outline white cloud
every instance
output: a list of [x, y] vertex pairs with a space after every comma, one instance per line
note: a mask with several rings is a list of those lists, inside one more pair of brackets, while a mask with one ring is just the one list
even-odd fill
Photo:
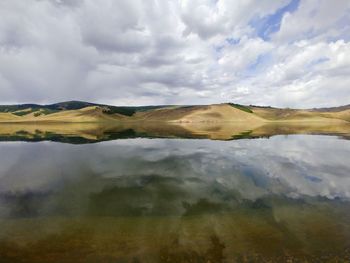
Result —
[[186, 26], [185, 34], [193, 33], [198, 34], [199, 37], [206, 39], [220, 34], [225, 36], [234, 33], [238, 33], [242, 28], [247, 27], [248, 22], [255, 16], [263, 16], [274, 13], [279, 8], [285, 5], [289, 1], [272, 1], [264, 0], [259, 2], [248, 0], [223, 0], [219, 1], [207, 0], [186, 0], [182, 2], [182, 18]]
[[[300, 5], [297, 11], [294, 14], [286, 13], [282, 20], [280, 31], [276, 34], [275, 39], [282, 41], [291, 41], [313, 38], [321, 40], [328, 38], [340, 38], [344, 33], [349, 32], [350, 26], [349, 22], [350, 16], [350, 2], [345, 0], [334, 1], [320, 0], [310, 0], [308, 1], [300, 1]], [[347, 37], [349, 37], [349, 33], [347, 33]]]
[[301, 1], [295, 12], [286, 12], [283, 16], [279, 30], [271, 35], [271, 39], [261, 39], [254, 26], [250, 23], [252, 19], [273, 16], [279, 8], [287, 5], [289, 1], [268, 1], [196, 0], [190, 1], [170, 0], [166, 1], [154, 0], [146, 3], [140, 0], [120, 1], [105, 0], [96, 2], [91, 0], [59, 1], [15, 1], [0, 2], [0, 103], [38, 102], [42, 103], [76, 99], [127, 105], [177, 103], [196, 104], [224, 102], [230, 100], [239, 103], [282, 106], [308, 107], [346, 104], [350, 102], [349, 82], [350, 54], [349, 32], [350, 18], [348, 1], [340, 0], [335, 3], [327, 1]]
[[218, 64], [223, 67], [225, 71], [231, 72], [231, 74], [235, 74], [236, 72], [240, 72], [245, 70], [249, 66], [255, 63], [260, 55], [264, 54], [270, 51], [274, 47], [270, 43], [266, 42], [259, 38], [243, 38], [239, 44], [233, 46], [229, 46], [224, 49], [223, 56], [218, 60]]

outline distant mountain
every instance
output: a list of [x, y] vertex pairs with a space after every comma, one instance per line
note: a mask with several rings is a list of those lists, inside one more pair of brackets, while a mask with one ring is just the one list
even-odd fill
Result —
[[348, 110], [350, 110], [350, 104], [347, 105], [335, 107], [321, 108], [316, 108], [312, 109], [313, 111], [326, 112], [338, 112]]

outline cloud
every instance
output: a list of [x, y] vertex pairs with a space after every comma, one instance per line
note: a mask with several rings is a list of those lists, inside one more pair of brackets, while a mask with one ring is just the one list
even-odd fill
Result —
[[281, 23], [281, 27], [274, 37], [276, 40], [283, 41], [293, 41], [313, 38], [317, 40], [323, 40], [332, 39], [332, 40], [344, 37], [349, 38], [349, 32], [350, 9], [350, 5], [349, 1], [338, 1], [332, 2], [324, 0], [312, 0], [310, 1], [301, 1], [298, 10], [292, 14], [290, 13], [286, 13], [283, 18]]
[[239, 73], [243, 71], [256, 62], [259, 56], [268, 52], [272, 50], [273, 46], [270, 43], [266, 42], [259, 38], [250, 38], [248, 39], [244, 38], [238, 44], [233, 46], [229, 45], [223, 50], [223, 54], [219, 60], [218, 59], [218, 64], [226, 71], [236, 72]]
[[196, 104], [225, 102], [229, 100], [239, 103], [303, 107], [326, 106], [350, 103], [350, 95], [347, 89], [349, 81], [349, 34], [350, 14], [348, 1], [340, 0], [333, 4], [328, 1], [264, 1], [200, 0], [189, 1], [171, 0], [165, 1], [153, 0], [146, 3], [140, 0], [120, 1], [105, 0], [97, 2], [90, 0], [75, 0], [1, 1], [0, 6], [0, 103], [16, 103], [33, 102], [44, 103], [75, 99], [124, 105], [157, 104]]
[[121, 2], [111, 1], [107, 1], [102, 5], [95, 1], [88, 1], [80, 11], [77, 21], [80, 27], [80, 31], [83, 43], [92, 46], [98, 50], [105, 51], [125, 53], [134, 52], [141, 52], [150, 44], [151, 36], [147, 24], [143, 23], [143, 17], [142, 9], [144, 5], [142, 1], [127, 1]]
[[193, 33], [204, 39], [206, 39], [220, 34], [227, 35], [241, 27], [247, 27], [248, 22], [255, 16], [262, 17], [273, 13], [280, 7], [281, 7], [287, 3], [287, 1], [278, 1], [280, 2], [262, 0], [258, 5], [255, 1], [233, 0], [224, 0], [218, 1], [204, 0], [196, 0], [192, 1], [183, 1], [182, 8], [182, 19], [186, 26], [185, 34]]

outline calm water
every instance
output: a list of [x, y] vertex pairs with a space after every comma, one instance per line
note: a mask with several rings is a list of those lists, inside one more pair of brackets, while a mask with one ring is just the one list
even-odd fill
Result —
[[82, 145], [65, 144], [54, 142], [0, 142], [0, 262], [213, 262], [348, 262], [350, 255], [350, 141], [335, 136], [305, 135], [280, 135], [267, 138], [226, 141], [213, 141], [204, 139], [126, 139]]

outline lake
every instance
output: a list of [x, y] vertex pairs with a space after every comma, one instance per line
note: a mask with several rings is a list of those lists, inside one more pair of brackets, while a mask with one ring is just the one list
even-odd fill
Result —
[[116, 133], [109, 139], [94, 142], [73, 138], [49, 136], [49, 140], [23, 136], [18, 131], [15, 137], [2, 137], [0, 144], [0, 262], [212, 262], [348, 262], [350, 257], [350, 143], [347, 136], [336, 134], [297, 134], [265, 136], [249, 136], [245, 133], [227, 140], [210, 140], [201, 136], [164, 136], [149, 136], [132, 133], [128, 131], [123, 133]]

